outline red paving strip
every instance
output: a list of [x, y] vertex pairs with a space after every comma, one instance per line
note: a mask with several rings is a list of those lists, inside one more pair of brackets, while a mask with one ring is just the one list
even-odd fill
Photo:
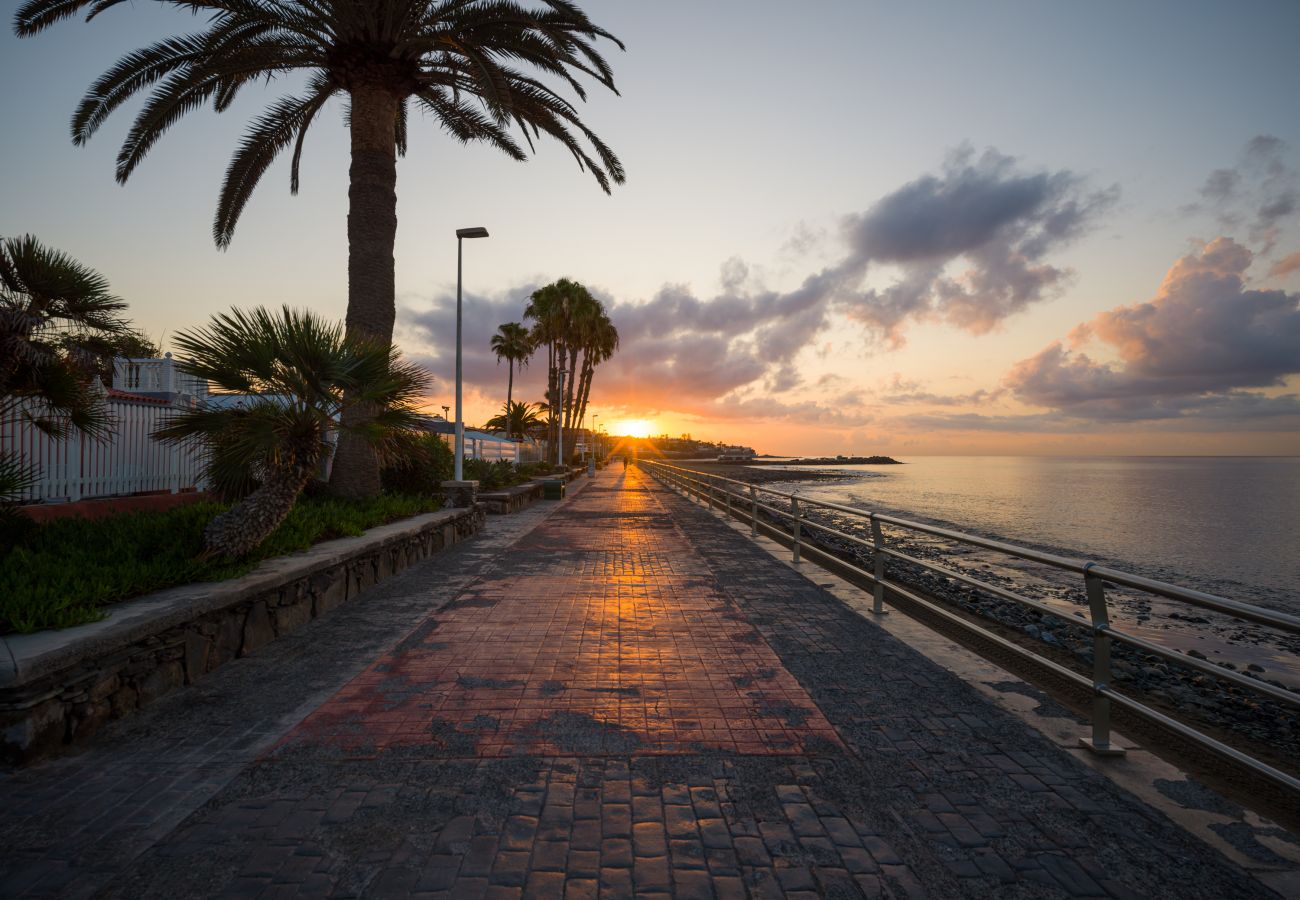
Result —
[[796, 754], [839, 741], [833, 727], [736, 606], [718, 591], [709, 568], [632, 470], [625, 476], [608, 472], [508, 551], [492, 576], [478, 581], [304, 720], [281, 744], [318, 744], [361, 758], [396, 746], [412, 756], [623, 755], [721, 751], [750, 754]]

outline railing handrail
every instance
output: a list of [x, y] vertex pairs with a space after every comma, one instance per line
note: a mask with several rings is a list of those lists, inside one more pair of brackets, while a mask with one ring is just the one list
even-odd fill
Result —
[[[883, 613], [886, 589], [957, 627], [1008, 650], [1042, 668], [1066, 675], [1071, 683], [1092, 689], [1091, 739], [1080, 739], [1080, 744], [1102, 755], [1122, 755], [1124, 751], [1110, 745], [1111, 700], [1130, 713], [1172, 730], [1180, 736], [1249, 768], [1256, 774], [1300, 797], [1300, 780], [1115, 690], [1111, 662], [1112, 640], [1286, 703], [1300, 706], [1300, 693], [1185, 654], [1112, 627], [1105, 588], [1108, 583], [1119, 584], [1294, 633], [1300, 633], [1300, 618], [1098, 565], [913, 521], [807, 497], [651, 460], [640, 460], [655, 477], [714, 506], [718, 485], [736, 485], [745, 491], [722, 490], [727, 516], [737, 515], [732, 499], [747, 503], [751, 537], [758, 534], [760, 509], [792, 522], [788, 533], [782, 524], [774, 529], [790, 538], [793, 563], [800, 563], [803, 524], [871, 549], [874, 572], [867, 572], [847, 562], [841, 564], [872, 584], [874, 613]], [[1092, 633], [1092, 679], [962, 618], [913, 591], [908, 585], [886, 579], [885, 559], [897, 558], [1088, 630]], [[1065, 611], [885, 546], [882, 523], [983, 547], [1082, 575], [1091, 619], [1076, 619]], [[805, 505], [844, 512], [869, 521], [871, 541], [805, 517]], [[759, 492], [789, 499], [788, 511], [759, 502]]]
[[1077, 574], [1090, 575], [1112, 583], [1140, 590], [1234, 617], [1277, 628], [1292, 634], [1300, 634], [1300, 616], [1293, 615], [1130, 573], [1095, 562], [1061, 556], [1010, 543], [833, 502], [814, 499], [795, 492], [781, 491], [728, 478], [655, 461], [643, 460], [648, 464], [668, 468], [700, 478], [737, 485], [788, 499], [796, 499], [802, 504], [820, 507], [1000, 552]]

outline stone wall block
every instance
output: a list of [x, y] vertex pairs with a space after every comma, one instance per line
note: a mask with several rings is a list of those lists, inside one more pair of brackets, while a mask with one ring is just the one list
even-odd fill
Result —
[[113, 717], [120, 718], [135, 710], [139, 704], [138, 691], [130, 685], [124, 685], [121, 689], [114, 693], [110, 699]]
[[69, 731], [67, 736], [69, 740], [86, 737], [95, 732], [111, 718], [112, 708], [109, 700], [102, 700], [95, 702], [89, 702], [77, 705], [73, 708]]
[[274, 628], [277, 637], [282, 636], [300, 627], [312, 619], [312, 603], [310, 598], [304, 596], [292, 605], [283, 605], [276, 607], [273, 613]]
[[241, 606], [224, 611], [224, 615], [219, 616], [214, 623], [215, 631], [213, 642], [208, 654], [207, 671], [211, 671], [238, 656], [243, 644], [243, 633], [248, 607]]
[[87, 699], [92, 703], [108, 699], [121, 687], [121, 678], [114, 672], [99, 678], [87, 691]]
[[275, 636], [265, 600], [259, 600], [254, 602], [249, 610], [244, 623], [242, 640], [239, 656], [246, 656], [273, 640]]
[[139, 700], [140, 705], [148, 704], [170, 692], [184, 683], [184, 669], [180, 662], [172, 660], [166, 662], [154, 669], [142, 678], [138, 684]]
[[30, 756], [54, 750], [64, 742], [68, 727], [65, 717], [65, 705], [57, 699], [49, 699], [28, 710], [24, 718], [6, 727], [3, 733], [5, 755], [15, 761]]
[[342, 604], [348, 597], [348, 583], [346, 570], [342, 567], [333, 567], [325, 571], [312, 575], [312, 586], [314, 597], [314, 616], [320, 616]]
[[185, 652], [184, 661], [186, 683], [192, 683], [207, 671], [209, 649], [213, 641], [196, 629], [190, 629], [186, 631], [184, 648]]

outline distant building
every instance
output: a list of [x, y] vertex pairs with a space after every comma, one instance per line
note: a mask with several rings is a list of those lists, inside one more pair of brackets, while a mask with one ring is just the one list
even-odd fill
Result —
[[741, 446], [728, 446], [720, 448], [717, 458], [719, 462], [746, 462], [752, 460], [757, 456], [753, 448]]

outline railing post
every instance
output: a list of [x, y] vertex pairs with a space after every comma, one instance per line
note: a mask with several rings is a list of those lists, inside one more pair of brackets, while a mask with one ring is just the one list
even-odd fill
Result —
[[732, 494], [729, 486], [723, 487], [727, 518], [729, 521], [732, 514]]
[[1125, 751], [1121, 748], [1113, 746], [1110, 741], [1110, 700], [1103, 692], [1109, 687], [1112, 675], [1110, 662], [1111, 650], [1111, 639], [1108, 632], [1110, 626], [1103, 580], [1091, 574], [1092, 562], [1084, 565], [1085, 587], [1090, 609], [1093, 635], [1094, 664], [1093, 668], [1094, 694], [1091, 738], [1081, 738], [1078, 743], [1099, 756], [1123, 756]]
[[749, 489], [751, 508], [751, 537], [757, 537], [758, 515], [758, 503], [756, 487], [750, 484]]
[[793, 518], [793, 527], [792, 532], [793, 536], [792, 555], [793, 562], [798, 565], [801, 561], [801, 513], [799, 501], [797, 497], [791, 497], [791, 506]]
[[874, 580], [873, 591], [873, 614], [884, 614], [884, 599], [885, 561], [883, 533], [879, 522], [873, 512], [869, 517], [871, 526], [873, 545]]

